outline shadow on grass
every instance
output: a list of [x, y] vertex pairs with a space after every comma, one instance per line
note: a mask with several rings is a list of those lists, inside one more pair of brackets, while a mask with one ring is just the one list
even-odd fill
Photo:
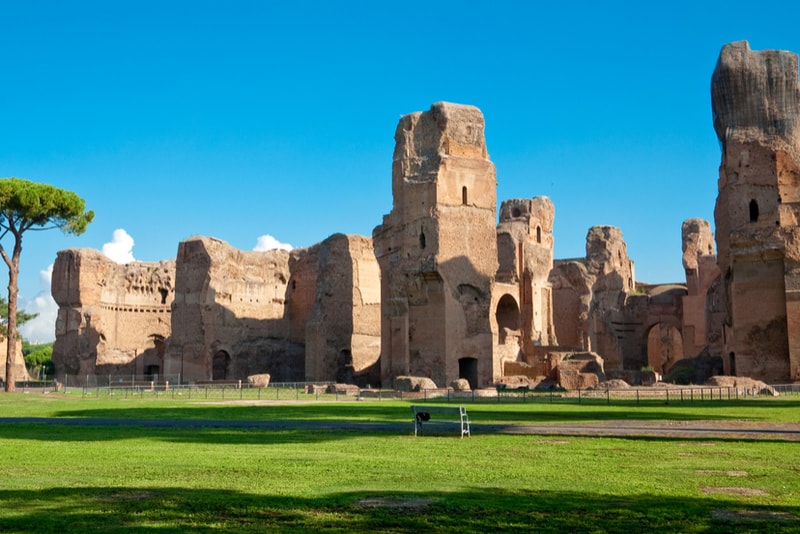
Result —
[[255, 421], [343, 421], [366, 422], [410, 422], [410, 404], [464, 404], [474, 422], [516, 422], [523, 423], [628, 420], [740, 420], [771, 420], [776, 411], [795, 413], [800, 406], [800, 400], [781, 400], [777, 402], [761, 399], [741, 400], [709, 401], [683, 404], [674, 402], [667, 405], [662, 401], [617, 401], [608, 406], [603, 402], [559, 402], [467, 403], [433, 401], [331, 402], [266, 405], [209, 404], [173, 405], [164, 406], [157, 401], [137, 401], [137, 406], [125, 406], [122, 399], [119, 406], [107, 407], [85, 407], [56, 411], [56, 417], [81, 418], [224, 420]]
[[[353, 423], [323, 423], [319, 426], [314, 422], [290, 421], [273, 428], [260, 426], [246, 427], [235, 421], [229, 426], [204, 426], [190, 426], [182, 424], [192, 421], [144, 421], [159, 423], [153, 426], [125, 420], [120, 424], [85, 419], [76, 421], [55, 420], [55, 424], [41, 423], [0, 424], [0, 440], [7, 439], [73, 443], [88, 442], [103, 442], [145, 439], [173, 443], [228, 445], [234, 446], [245, 445], [267, 446], [285, 444], [310, 444], [368, 438], [379, 438], [383, 444], [388, 440], [418, 439], [421, 446], [428, 440], [434, 440], [431, 444], [450, 439], [455, 446], [461, 439], [455, 425], [434, 425], [425, 427], [423, 436], [414, 437], [412, 423], [391, 423], [366, 427]], [[655, 434], [649, 429], [635, 429], [629, 432], [603, 432], [588, 433], [582, 430], [568, 431], [555, 427], [551, 430], [526, 429], [517, 425], [473, 425], [471, 438], [465, 438], [464, 447], [469, 448], [472, 441], [504, 435], [535, 439], [562, 437], [577, 439], [614, 439], [632, 442], [727, 442], [740, 443], [747, 441], [787, 443], [779, 430], [750, 435], [741, 433], [731, 437], [709, 428], [708, 433], [682, 434]]]
[[135, 487], [97, 487], [93, 488], [55, 488], [38, 491], [0, 490], [0, 531], [19, 532], [101, 532], [113, 531], [138, 532], [232, 531], [241, 532], [494, 532], [528, 531], [545, 532], [638, 532], [658, 529], [663, 532], [796, 532], [800, 527], [800, 507], [751, 505], [746, 499], [723, 496], [670, 497], [650, 495], [627, 497], [569, 492], [516, 490], [507, 488], [478, 488], [447, 492], [347, 492], [316, 498], [263, 495], [226, 490]]

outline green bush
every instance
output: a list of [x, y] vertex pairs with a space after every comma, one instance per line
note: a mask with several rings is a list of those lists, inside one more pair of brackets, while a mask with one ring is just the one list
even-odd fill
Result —
[[23, 350], [24, 360], [32, 375], [38, 375], [41, 371], [43, 366], [46, 374], [51, 375], [56, 371], [52, 359], [53, 343], [35, 345], [27, 343], [23, 343]]

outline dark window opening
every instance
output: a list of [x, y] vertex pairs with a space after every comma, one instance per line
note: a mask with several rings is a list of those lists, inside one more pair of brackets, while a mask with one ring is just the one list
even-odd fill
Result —
[[421, 232], [419, 237], [420, 247], [421, 249], [425, 249], [426, 247], [426, 237], [424, 233], [425, 232]]
[[355, 373], [352, 354], [349, 349], [344, 349], [339, 351], [337, 362], [337, 368], [336, 381], [340, 383], [350, 384], [354, 384], [354, 377]]
[[161, 305], [166, 304], [167, 297], [168, 295], [168, 291], [165, 289], [162, 288], [158, 290], [161, 296]]
[[145, 370], [146, 380], [157, 381], [160, 371], [160, 365], [148, 365]]
[[517, 218], [521, 216], [521, 212], [519, 208], [518, 207], [514, 207], [512, 210], [512, 217]]
[[752, 199], [749, 204], [749, 212], [750, 222], [757, 222], [759, 215], [759, 209], [758, 204], [755, 199]]
[[468, 194], [467, 187], [463, 185], [462, 190], [462, 204], [467, 206], [468, 202]]
[[729, 355], [729, 364], [730, 368], [729, 373], [732, 376], [736, 376], [735, 352], [730, 352]]
[[541, 243], [542, 241], [541, 231], [541, 227], [539, 226], [537, 226], [536, 231], [536, 239], [537, 243]]

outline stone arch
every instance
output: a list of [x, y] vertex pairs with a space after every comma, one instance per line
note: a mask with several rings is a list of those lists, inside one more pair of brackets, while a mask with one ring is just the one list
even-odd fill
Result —
[[519, 307], [514, 297], [509, 294], [504, 294], [499, 300], [497, 304], [495, 315], [498, 327], [498, 344], [505, 344], [506, 340], [507, 330], [516, 331], [520, 329], [520, 312]]
[[146, 379], [153, 380], [158, 380], [164, 369], [164, 357], [166, 349], [166, 341], [163, 335], [156, 334], [151, 334], [147, 339], [147, 345], [138, 357], [142, 360], [139, 368], [144, 374]]
[[659, 322], [650, 326], [647, 332], [646, 342], [647, 352], [647, 364], [657, 372], [664, 373], [668, 371], [670, 367], [679, 360], [683, 358], [683, 341], [681, 332], [679, 328], [669, 322]]
[[227, 380], [230, 372], [231, 356], [224, 350], [218, 350], [214, 355], [212, 359], [212, 380]]

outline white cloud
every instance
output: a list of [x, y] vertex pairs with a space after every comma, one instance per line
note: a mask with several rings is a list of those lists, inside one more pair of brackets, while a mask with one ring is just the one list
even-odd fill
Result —
[[276, 249], [280, 249], [289, 251], [293, 249], [293, 246], [289, 244], [280, 243], [277, 239], [270, 235], [266, 234], [258, 237], [256, 247], [252, 250], [257, 251], [264, 251]]
[[53, 265], [51, 264], [46, 270], [40, 271], [40, 283], [43, 289], [36, 297], [27, 301], [22, 308], [29, 313], [39, 313], [38, 317], [25, 323], [19, 327], [19, 331], [22, 337], [31, 342], [47, 343], [55, 340], [55, 324], [58, 310], [58, 306], [52, 297], [50, 291], [52, 276]]
[[102, 247], [102, 252], [105, 256], [119, 264], [125, 264], [136, 261], [132, 253], [134, 243], [134, 239], [123, 229], [116, 229], [113, 233], [112, 241], [104, 244]]

